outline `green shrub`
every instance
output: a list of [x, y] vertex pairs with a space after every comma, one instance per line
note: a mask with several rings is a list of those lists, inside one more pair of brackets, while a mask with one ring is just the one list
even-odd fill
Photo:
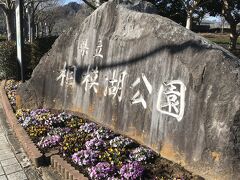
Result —
[[[23, 63], [24, 71], [24, 79], [26, 79], [30, 78], [32, 72], [39, 62], [42, 56], [51, 49], [52, 45], [56, 39], [58, 37], [47, 37], [43, 38], [37, 39], [31, 44], [26, 44], [24, 45], [23, 54], [23, 59], [24, 65]], [[20, 79], [20, 69], [17, 60], [17, 56], [16, 43], [12, 41], [3, 41], [5, 42], [0, 42], [0, 79]]]
[[16, 58], [16, 46], [15, 42], [11, 41], [5, 41], [0, 43], [0, 79], [12, 78], [16, 79], [17, 78], [19, 74], [19, 70], [18, 65]]
[[55, 36], [51, 36], [53, 37], [45, 37], [36, 39], [31, 46], [31, 60], [29, 65], [31, 66], [29, 68], [33, 70], [39, 62], [39, 61], [44, 54], [48, 52], [51, 48], [57, 37]]

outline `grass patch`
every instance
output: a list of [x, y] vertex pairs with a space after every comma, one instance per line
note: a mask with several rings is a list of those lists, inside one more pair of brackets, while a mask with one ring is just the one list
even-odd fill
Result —
[[[230, 44], [230, 39], [229, 38], [227, 39], [223, 38], [225, 39], [215, 38], [207, 38], [210, 40], [214, 42], [214, 43], [221, 44]], [[238, 37], [237, 44], [240, 45], [240, 40]]]
[[[220, 44], [228, 44], [226, 45], [230, 44], [230, 41], [229, 34], [223, 34], [217, 33], [219, 34], [211, 33], [201, 33], [201, 37], [202, 36], [215, 43]], [[237, 43], [237, 45], [240, 45], [240, 38], [238, 38]]]
[[[228, 46], [230, 43], [230, 41], [229, 34], [212, 33], [200, 33], [200, 35], [213, 42], [219, 45], [228, 50]], [[237, 41], [237, 45], [236, 50], [230, 50], [231, 54], [232, 53], [239, 58], [240, 58], [240, 36]]]

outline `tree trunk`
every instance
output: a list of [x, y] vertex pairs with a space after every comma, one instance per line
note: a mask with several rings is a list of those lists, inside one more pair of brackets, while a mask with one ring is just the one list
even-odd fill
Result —
[[39, 22], [39, 27], [38, 25], [39, 31], [39, 37], [43, 37], [43, 29], [42, 22]]
[[221, 17], [221, 22], [222, 26], [221, 29], [221, 33], [224, 33], [225, 23], [225, 18], [223, 17]]
[[45, 28], [44, 27], [44, 23], [40, 22], [39, 23], [39, 37], [42, 37], [40, 38], [44, 37]]
[[32, 44], [35, 38], [35, 30], [36, 26], [35, 28], [35, 22], [34, 17], [35, 19], [34, 14], [32, 14], [31, 19], [31, 25], [30, 23], [31, 29], [30, 28], [31, 32], [30, 41]]
[[52, 34], [53, 26], [48, 26], [48, 35], [51, 36]]
[[239, 35], [237, 31], [237, 25], [235, 24], [230, 24], [230, 31], [231, 29], [230, 38], [230, 47], [228, 47], [232, 50], [235, 50], [236, 49], [237, 41]]
[[31, 39], [31, 44], [33, 42], [36, 37], [35, 34], [36, 26], [34, 21], [31, 26], [31, 36], [32, 34]]
[[38, 24], [36, 24], [35, 29], [35, 36], [37, 39], [39, 35], [38, 28], [39, 28]]
[[192, 29], [193, 16], [191, 12], [189, 12], [188, 11], [187, 16], [186, 28], [190, 30]]
[[5, 13], [6, 22], [7, 36], [8, 41], [15, 40], [15, 36], [14, 25], [14, 11], [12, 10], [7, 10], [3, 13]]
[[49, 31], [47, 23], [45, 23], [45, 33], [48, 38], [49, 35]]
[[35, 38], [35, 20], [34, 5], [32, 1], [31, 3], [31, 25], [30, 23], [31, 27], [31, 30], [30, 28], [31, 32], [31, 35], [30, 40], [32, 44]]
[[28, 22], [28, 42], [32, 43], [32, 38], [31, 40], [32, 36], [32, 32], [31, 27], [32, 29], [31, 24], [31, 12], [29, 7], [28, 10], [28, 14], [27, 12]]
[[23, 22], [23, 33], [24, 41], [28, 41], [28, 22], [27, 18], [25, 19], [24, 17]]
[[33, 42], [35, 38], [35, 25], [33, 21], [34, 20], [31, 20], [30, 25], [30, 36], [29, 37], [30, 43], [34, 43]]

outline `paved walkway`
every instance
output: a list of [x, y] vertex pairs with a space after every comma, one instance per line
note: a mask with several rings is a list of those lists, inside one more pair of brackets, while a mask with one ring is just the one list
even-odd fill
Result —
[[20, 164], [11, 148], [10, 144], [7, 139], [7, 137], [5, 134], [3, 127], [0, 124], [0, 180], [27, 180], [27, 177], [21, 165]]
[[14, 152], [15, 149], [13, 147], [9, 139], [9, 131], [10, 131], [4, 123], [6, 124], [5, 118], [2, 107], [1, 102], [0, 103], [0, 180], [26, 180], [28, 179], [23, 169]]

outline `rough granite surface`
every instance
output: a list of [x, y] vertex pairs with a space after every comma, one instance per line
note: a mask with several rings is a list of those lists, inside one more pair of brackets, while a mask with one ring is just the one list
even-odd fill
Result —
[[[60, 36], [56, 41], [53, 47], [41, 60], [39, 64], [35, 69], [30, 80], [23, 84], [18, 90], [18, 106], [32, 108], [43, 107], [81, 112], [86, 114], [95, 121], [119, 132], [127, 135], [152, 148], [166, 158], [180, 163], [188, 169], [210, 179], [238, 179], [240, 171], [240, 71], [240, 60], [227, 51], [166, 18], [155, 15], [133, 11], [111, 2], [104, 4], [94, 12], [78, 27], [70, 30]], [[176, 79], [183, 83], [186, 88], [184, 100], [185, 105], [175, 105], [178, 110], [182, 106], [184, 112], [183, 117], [178, 119], [172, 116], [160, 112], [158, 108], [160, 90], [164, 82], [168, 83]], [[123, 82], [118, 85], [117, 93], [115, 97], [109, 93], [104, 97], [105, 88], [111, 86], [114, 80], [120, 81], [123, 72], [127, 72]], [[103, 58], [94, 56], [99, 51]], [[132, 85], [136, 79], [140, 80], [139, 84]], [[140, 94], [134, 99], [133, 97], [138, 90]], [[74, 77], [73, 84], [70, 83], [70, 77]], [[141, 98], [141, 94], [146, 103], [146, 108]], [[61, 87], [61, 77], [65, 78]], [[118, 100], [122, 92], [122, 100]], [[147, 80], [151, 86], [147, 86]], [[141, 100], [136, 102], [137, 97]]]

